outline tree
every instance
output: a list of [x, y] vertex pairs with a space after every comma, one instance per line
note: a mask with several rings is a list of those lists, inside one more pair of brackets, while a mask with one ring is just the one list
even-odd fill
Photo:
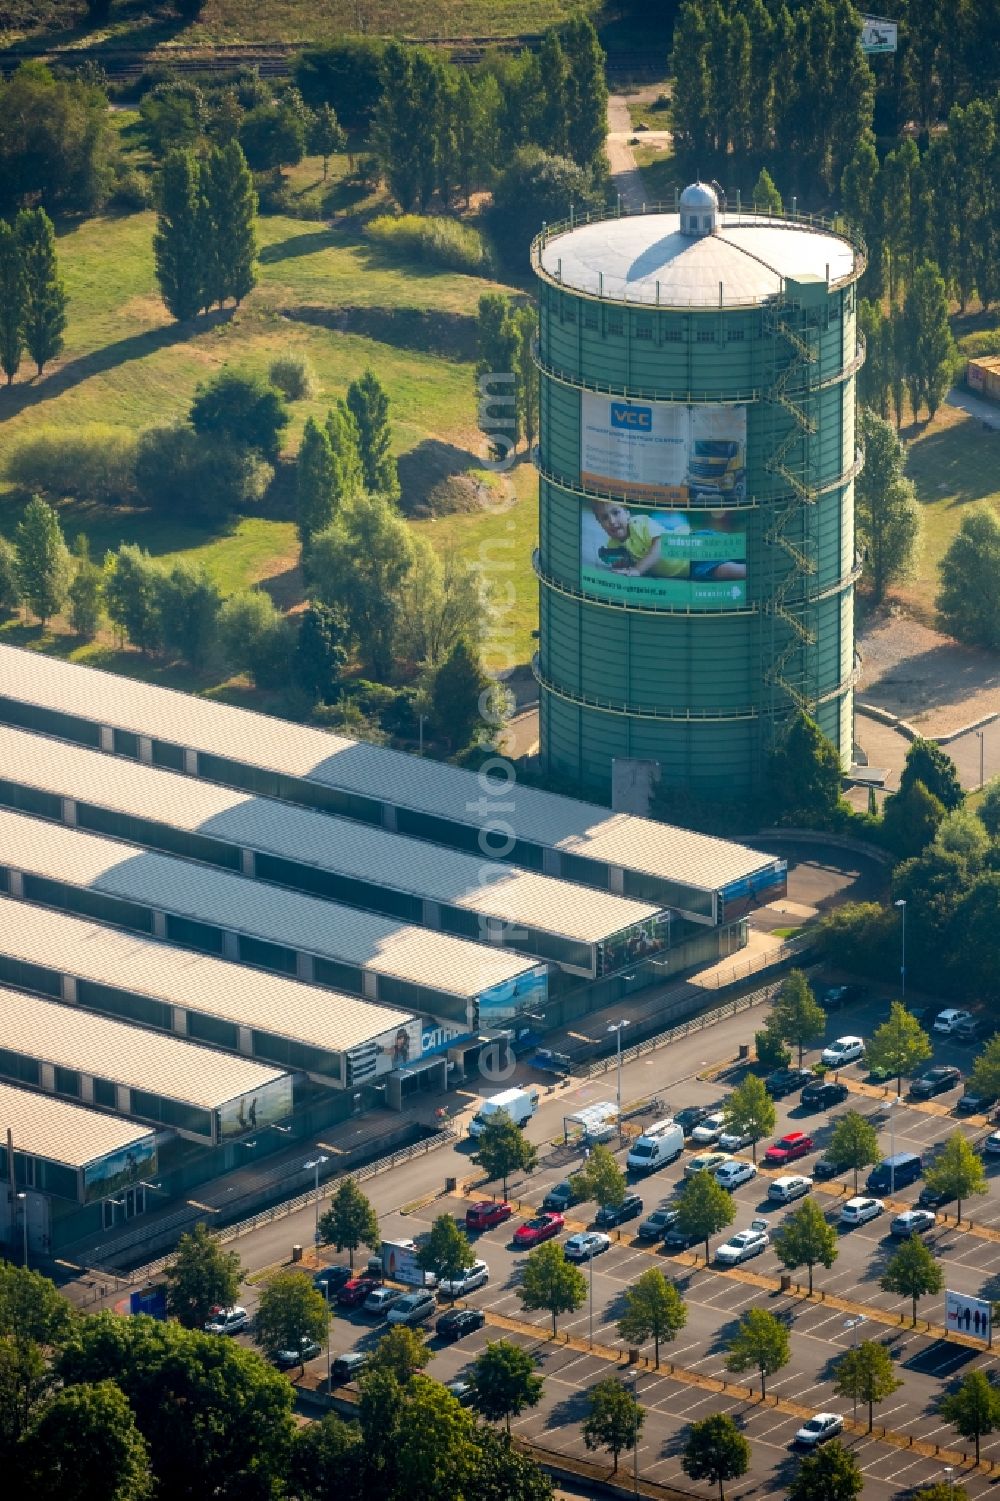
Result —
[[806, 1198], [798, 1208], [785, 1219], [772, 1238], [778, 1258], [787, 1269], [793, 1270], [804, 1264], [808, 1269], [808, 1292], [813, 1293], [813, 1267], [818, 1263], [830, 1270], [838, 1254], [838, 1238], [835, 1230], [827, 1221], [818, 1204], [811, 1198]]
[[349, 623], [352, 638], [369, 676], [384, 683], [392, 673], [403, 585], [413, 565], [414, 550], [409, 527], [386, 496], [362, 494], [343, 502], [331, 526], [314, 538], [305, 565], [313, 595], [324, 604], [341, 606]]
[[956, 1485], [951, 1480], [936, 1482], [913, 1491], [911, 1501], [968, 1501], [968, 1493], [965, 1487]]
[[531, 303], [519, 307], [514, 311], [513, 316], [517, 338], [515, 362], [517, 413], [520, 430], [523, 434], [529, 455], [533, 448], [538, 429], [539, 374], [534, 355], [534, 342], [538, 335], [538, 315], [536, 307]]
[[991, 841], [1000, 840], [1000, 775], [987, 781], [976, 811], [977, 815], [984, 826]]
[[477, 722], [482, 718], [481, 699], [490, 682], [476, 649], [460, 637], [434, 674], [431, 686], [431, 702], [434, 720], [438, 729], [448, 740], [454, 750], [464, 749], [470, 742]]
[[758, 1140], [774, 1132], [776, 1121], [776, 1111], [774, 1102], [760, 1078], [754, 1074], [748, 1073], [726, 1098], [723, 1108], [726, 1132], [742, 1137], [750, 1136], [753, 1159], [756, 1163], [756, 1147]]
[[20, 607], [22, 601], [20, 576], [17, 549], [7, 538], [0, 538], [0, 614], [7, 616], [14, 614]]
[[950, 812], [960, 808], [964, 801], [964, 793], [955, 763], [949, 755], [936, 742], [917, 737], [912, 741], [907, 751], [903, 770], [900, 779], [900, 791], [907, 789], [919, 782]]
[[762, 1401], [766, 1396], [766, 1379], [787, 1364], [790, 1358], [789, 1330], [785, 1323], [768, 1310], [750, 1307], [743, 1315], [735, 1332], [728, 1341], [727, 1369], [738, 1372], [756, 1368], [760, 1375]]
[[939, 1403], [939, 1412], [944, 1421], [953, 1425], [964, 1439], [972, 1438], [975, 1443], [976, 1465], [980, 1464], [980, 1439], [990, 1434], [1000, 1425], [1000, 1392], [991, 1383], [983, 1371], [975, 1370], [966, 1375], [956, 1390], [945, 1395]]
[[72, 576], [72, 561], [55, 511], [37, 495], [29, 501], [15, 532], [21, 595], [25, 603], [43, 625], [65, 605]]
[[0, 219], [0, 364], [9, 386], [12, 382], [19, 368], [24, 342], [26, 288], [24, 263], [20, 240], [13, 227]]
[[791, 1059], [791, 1052], [786, 1046], [769, 1018], [764, 1027], [754, 1033], [754, 1049], [757, 1062], [766, 1069], [771, 1070], [789, 1066]]
[[970, 1197], [984, 1195], [989, 1191], [983, 1160], [960, 1131], [955, 1131], [944, 1143], [935, 1159], [926, 1169], [924, 1175], [926, 1186], [957, 1200], [957, 1223], [961, 1223], [962, 1203]]
[[135, 459], [134, 477], [136, 491], [144, 504], [173, 518], [179, 515], [195, 523], [212, 526], [259, 503], [273, 477], [273, 469], [256, 453], [231, 442], [197, 434], [187, 425], [148, 428], [139, 433]]
[[393, 196], [405, 212], [425, 209], [441, 177], [440, 141], [444, 86], [444, 70], [439, 60], [425, 50], [393, 42], [386, 47], [383, 60], [384, 82], [381, 100], [373, 123], [372, 142], [381, 172]]
[[341, 675], [348, 657], [346, 644], [350, 634], [346, 618], [341, 610], [312, 601], [300, 615], [294, 662], [294, 678], [313, 704], [332, 701], [338, 697], [341, 687]]
[[422, 535], [413, 538], [414, 563], [404, 583], [400, 605], [398, 648], [401, 655], [410, 661], [438, 668], [461, 638], [478, 645], [483, 637], [489, 602], [483, 571], [479, 564], [467, 562], [455, 548], [449, 548], [442, 556]]
[[25, 1467], [30, 1477], [30, 1495], [38, 1501], [144, 1501], [154, 1492], [148, 1452], [126, 1397], [112, 1380], [76, 1386], [58, 1392], [41, 1410], [25, 1437]]
[[427, 1239], [418, 1252], [418, 1262], [424, 1270], [435, 1274], [440, 1281], [455, 1281], [475, 1263], [476, 1257], [465, 1232], [457, 1225], [453, 1215], [442, 1214], [434, 1220]]
[[511, 1419], [526, 1409], [537, 1405], [541, 1398], [543, 1379], [536, 1373], [534, 1355], [505, 1339], [489, 1342], [477, 1356], [471, 1368], [470, 1381], [472, 1388], [471, 1406], [489, 1422], [505, 1421], [509, 1435]]
[[42, 208], [18, 213], [15, 227], [23, 272], [23, 339], [27, 351], [35, 363], [38, 376], [42, 374], [44, 366], [61, 352], [66, 321], [66, 294], [58, 269], [53, 224]]
[[853, 1501], [861, 1494], [864, 1484], [863, 1473], [856, 1457], [838, 1441], [834, 1440], [801, 1460], [788, 1488], [788, 1501]]
[[370, 1250], [377, 1250], [381, 1243], [377, 1217], [371, 1204], [350, 1177], [345, 1177], [338, 1186], [329, 1206], [319, 1220], [319, 1233], [323, 1243], [333, 1244], [338, 1252], [348, 1250], [352, 1270], [354, 1253], [362, 1244]]
[[347, 498], [354, 498], [363, 489], [364, 478], [359, 449], [360, 437], [356, 421], [345, 401], [338, 399], [327, 413], [325, 425], [334, 463], [333, 493], [335, 509]]
[[334, 1413], [328, 1413], [322, 1418], [298, 1428], [295, 1435], [287, 1473], [288, 1492], [300, 1501], [325, 1501], [335, 1494], [339, 1501], [361, 1501], [360, 1483], [362, 1438], [359, 1425], [345, 1420]]
[[681, 1463], [684, 1471], [692, 1480], [705, 1480], [718, 1486], [719, 1501], [724, 1501], [724, 1482], [743, 1476], [749, 1468], [751, 1455], [750, 1445], [728, 1414], [716, 1413], [690, 1425]]
[[650, 1338], [654, 1339], [655, 1367], [659, 1368], [660, 1341], [664, 1339], [672, 1341], [687, 1322], [687, 1308], [676, 1287], [667, 1279], [659, 1268], [653, 1267], [641, 1273], [636, 1282], [624, 1290], [625, 1307], [617, 1325], [620, 1336], [630, 1345], [641, 1345]]
[[206, 385], [198, 387], [190, 411], [190, 421], [196, 432], [216, 440], [221, 439], [258, 453], [270, 463], [279, 457], [282, 434], [290, 418], [283, 395], [261, 376], [238, 372], [225, 367]]
[[193, 1230], [182, 1233], [173, 1256], [164, 1267], [163, 1276], [167, 1289], [166, 1296], [168, 1313], [188, 1329], [201, 1329], [216, 1306], [229, 1307], [235, 1304], [243, 1274], [240, 1256], [237, 1252], [224, 1250], [218, 1237], [209, 1232], [204, 1223], [198, 1223]]
[[870, 1068], [897, 1076], [897, 1093], [901, 1092], [903, 1074], [910, 1074], [933, 1055], [929, 1037], [915, 1017], [902, 1003], [893, 1001], [890, 1006], [889, 1018], [876, 1029], [868, 1045], [867, 1058]]
[[502, 293], [484, 293], [479, 298], [476, 331], [477, 355], [475, 371], [479, 426], [487, 437], [493, 458], [504, 461], [516, 447], [520, 433], [517, 375], [520, 362], [522, 332], [509, 298]]
[[99, 627], [102, 615], [103, 581], [103, 570], [90, 558], [87, 536], [81, 532], [74, 540], [73, 553], [73, 576], [68, 591], [69, 615], [72, 628], [78, 635], [89, 639], [95, 635]]
[[159, 609], [161, 574], [145, 550], [130, 544], [122, 544], [116, 553], [108, 555], [105, 561], [105, 600], [108, 617], [121, 636], [145, 654], [155, 650], [161, 642], [161, 627]]
[[553, 1484], [549, 1477], [531, 1457], [517, 1449], [502, 1436], [481, 1425], [474, 1436], [478, 1452], [475, 1461], [475, 1474], [467, 1493], [468, 1501], [552, 1501], [554, 1493]]
[[782, 983], [771, 1012], [774, 1028], [783, 1040], [797, 1047], [799, 1067], [801, 1067], [804, 1047], [813, 1043], [823, 1036], [826, 1023], [825, 1013], [818, 1003], [805, 975], [801, 970], [793, 969]]
[[917, 780], [910, 783], [886, 799], [883, 810], [883, 837], [890, 848], [904, 858], [920, 855], [933, 840], [945, 815], [944, 805], [927, 788], [922, 781]]
[[896, 1391], [903, 1384], [895, 1375], [891, 1353], [881, 1342], [869, 1340], [860, 1343], [847, 1350], [834, 1365], [834, 1388], [838, 1395], [868, 1404], [868, 1432], [872, 1431], [874, 1406]]
[[678, 1228], [687, 1234], [704, 1242], [706, 1264], [709, 1258], [709, 1241], [711, 1237], [733, 1222], [735, 1218], [735, 1208], [732, 1195], [719, 1185], [709, 1171], [703, 1170], [696, 1173], [683, 1184], [678, 1200]]
[[380, 1339], [369, 1361], [369, 1369], [390, 1372], [402, 1387], [406, 1386], [410, 1379], [427, 1365], [435, 1353], [428, 1348], [424, 1331], [403, 1325], [395, 1325]]
[[42, 203], [50, 214], [94, 214], [104, 205], [113, 185], [117, 153], [116, 133], [110, 122], [107, 93], [81, 71], [64, 80], [56, 80], [48, 68], [36, 60], [26, 60], [0, 87], [0, 214], [11, 214], [24, 203]]
[[921, 404], [925, 404], [932, 418], [953, 380], [957, 357], [948, 317], [948, 301], [944, 280], [936, 265], [925, 261], [916, 271], [904, 301], [903, 320], [906, 382], [909, 389], [915, 419]]
[[298, 1271], [278, 1272], [266, 1283], [261, 1293], [255, 1320], [255, 1338], [269, 1356], [273, 1357], [280, 1350], [300, 1350], [307, 1341], [322, 1342], [326, 1339], [330, 1315], [328, 1301], [306, 1273]]
[[173, 317], [182, 323], [194, 318], [204, 304], [205, 268], [205, 247], [201, 208], [200, 169], [196, 158], [191, 150], [173, 150], [166, 155], [157, 185], [157, 221], [153, 241], [156, 277], [164, 303]]
[[472, 1160], [486, 1172], [488, 1181], [502, 1179], [504, 1199], [507, 1195], [508, 1179], [513, 1172], [530, 1173], [536, 1165], [538, 1156], [537, 1149], [525, 1136], [523, 1132], [505, 1112], [499, 1111], [491, 1116], [482, 1128]]
[[203, 222], [207, 222], [208, 244], [204, 246], [204, 294], [206, 302], [221, 305], [230, 297], [239, 305], [257, 283], [257, 199], [249, 166], [237, 140], [231, 140], [208, 154], [201, 176], [201, 187], [204, 199]]
[[590, 173], [565, 156], [551, 155], [533, 145], [515, 151], [514, 156], [501, 171], [494, 186], [493, 202], [488, 221], [494, 239], [506, 263], [518, 271], [527, 271], [530, 244], [545, 223], [553, 224], [569, 216], [571, 204], [581, 216], [598, 207], [600, 200]]
[[613, 1474], [617, 1473], [619, 1457], [623, 1449], [632, 1448], [636, 1443], [644, 1422], [645, 1414], [635, 1397], [619, 1380], [612, 1376], [597, 1383], [589, 1393], [590, 1411], [581, 1428], [586, 1448], [590, 1450], [606, 1449], [613, 1457]]
[[839, 1169], [851, 1168], [854, 1174], [854, 1193], [858, 1191], [858, 1174], [860, 1169], [878, 1163], [881, 1159], [877, 1133], [872, 1123], [852, 1108], [837, 1119], [826, 1154], [836, 1163]]
[[367, 368], [362, 376], [351, 383], [346, 394], [346, 405], [356, 422], [358, 449], [364, 487], [373, 494], [395, 500], [400, 492], [395, 460], [391, 456], [391, 431], [388, 395], [373, 371]]
[[333, 454], [328, 433], [310, 416], [305, 425], [296, 463], [296, 500], [298, 531], [303, 546], [307, 547], [312, 536], [326, 528], [333, 519], [336, 507], [335, 481], [336, 474]]
[[978, 1055], [970, 1072], [968, 1083], [971, 1091], [986, 1098], [1000, 1097], [1000, 1033], [994, 1033]]
[[568, 76], [566, 88], [566, 107], [567, 153], [581, 167], [601, 171], [607, 130], [607, 107], [606, 58], [591, 20], [578, 12], [560, 27], [559, 36], [568, 66]]
[[598, 1143], [593, 1148], [584, 1168], [572, 1175], [571, 1182], [575, 1193], [581, 1201], [594, 1201], [601, 1207], [617, 1207], [623, 1202], [627, 1187], [625, 1175], [620, 1168], [610, 1150]]
[[941, 580], [936, 602], [941, 628], [967, 644], [980, 645], [994, 651], [1000, 649], [1000, 595], [987, 581], [996, 574], [990, 571], [1000, 567], [1000, 517], [992, 507], [986, 506], [963, 516], [959, 529], [938, 566]]
[[324, 182], [327, 178], [329, 162], [331, 156], [344, 150], [347, 143], [346, 133], [340, 124], [335, 112], [328, 103], [324, 102], [316, 111], [309, 135], [309, 150], [322, 157]]
[[197, 670], [204, 669], [217, 643], [217, 622], [222, 603], [220, 591], [204, 565], [198, 566], [183, 561], [174, 565], [168, 574], [158, 578], [158, 608], [161, 640], [163, 647]]
[[912, 567], [921, 533], [921, 514], [912, 482], [903, 475], [904, 450], [893, 426], [867, 407], [860, 412], [860, 436], [865, 452], [865, 466], [854, 487], [857, 528], [865, 550], [865, 564], [870, 576], [874, 603], [882, 604], [888, 585], [907, 576]]
[[218, 636], [220, 652], [230, 672], [246, 673], [258, 687], [284, 687], [287, 683], [292, 665], [292, 640], [288, 624], [276, 609], [269, 595], [261, 589], [239, 591], [227, 597], [219, 611], [218, 622]]
[[558, 1315], [565, 1312], [573, 1312], [583, 1304], [587, 1296], [587, 1281], [581, 1270], [566, 1259], [563, 1245], [549, 1240], [531, 1251], [523, 1266], [521, 1283], [517, 1291], [523, 1307], [527, 1310], [546, 1310], [551, 1314], [553, 1337], [556, 1332]]
[[[406, 1395], [405, 1409], [396, 1442], [397, 1495], [411, 1501], [439, 1501], [443, 1497], [465, 1496], [473, 1476], [476, 1453], [474, 1438], [474, 1419], [439, 1382], [417, 1374], [412, 1379]], [[373, 1490], [365, 1494], [381, 1494]]]
[[752, 192], [752, 202], [755, 209], [760, 212], [766, 212], [780, 215], [783, 210], [783, 203], [781, 195], [773, 179], [767, 169], [762, 167]]
[[823, 827], [835, 814], [839, 805], [842, 774], [839, 753], [815, 722], [802, 711], [797, 711], [792, 717], [782, 744], [772, 757], [770, 777], [776, 803], [785, 821], [802, 823], [810, 827]]
[[916, 1327], [918, 1299], [924, 1295], [938, 1293], [943, 1285], [943, 1277], [940, 1265], [919, 1235], [911, 1235], [891, 1257], [880, 1280], [880, 1286], [884, 1291], [910, 1297], [912, 1301], [912, 1325]]
[[247, 162], [254, 171], [280, 174], [282, 167], [294, 165], [301, 161], [306, 149], [306, 129], [303, 119], [293, 107], [286, 103], [269, 102], [248, 110], [241, 121], [238, 134], [239, 144]]

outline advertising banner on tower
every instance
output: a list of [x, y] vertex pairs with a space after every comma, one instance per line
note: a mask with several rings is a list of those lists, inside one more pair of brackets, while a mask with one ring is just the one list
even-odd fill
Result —
[[703, 610], [739, 609], [747, 603], [747, 511], [720, 511], [637, 509], [617, 502], [595, 500], [582, 506], [580, 525], [580, 586], [589, 595], [629, 604]]
[[584, 392], [581, 397], [581, 478], [584, 484], [638, 501], [663, 501], [717, 508], [744, 502], [747, 494], [746, 459], [747, 407], [714, 403], [688, 406], [676, 403], [638, 401]]

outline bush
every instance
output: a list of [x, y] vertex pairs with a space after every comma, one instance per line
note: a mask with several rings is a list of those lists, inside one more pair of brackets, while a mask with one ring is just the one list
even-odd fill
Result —
[[958, 339], [958, 347], [962, 355], [967, 358], [974, 358], [1000, 354], [1000, 328], [976, 330]]
[[257, 452], [268, 461], [274, 462], [279, 454], [282, 435], [290, 419], [282, 393], [258, 375], [241, 372], [224, 367], [208, 384], [197, 388], [190, 412], [190, 421], [196, 432], [216, 444], [220, 439]]
[[116, 174], [113, 190], [110, 201], [110, 207], [125, 212], [140, 212], [152, 206], [154, 195], [152, 185], [148, 176], [130, 167]]
[[894, 978], [898, 973], [899, 939], [899, 923], [895, 911], [876, 902], [863, 903], [846, 903], [822, 919], [813, 933], [814, 944], [818, 953], [831, 964], [851, 972], [876, 978]]
[[447, 217], [410, 214], [398, 217], [384, 215], [371, 220], [367, 227], [368, 235], [386, 249], [404, 257], [429, 264], [473, 274], [483, 274], [489, 271], [489, 254], [482, 235], [474, 228]]
[[278, 689], [287, 686], [291, 678], [295, 638], [294, 628], [279, 613], [268, 595], [263, 590], [248, 590], [228, 596], [217, 615], [218, 642], [222, 657], [230, 671], [248, 675], [258, 687]]
[[516, 153], [511, 163], [500, 175], [495, 187], [489, 221], [491, 233], [502, 254], [511, 267], [521, 272], [527, 272], [530, 244], [545, 223], [551, 224], [568, 216], [572, 204], [580, 218], [599, 205], [600, 199], [589, 173], [566, 157], [550, 155], [534, 147], [525, 147]]
[[127, 429], [96, 423], [75, 430], [45, 426], [18, 442], [8, 457], [4, 469], [5, 477], [20, 488], [58, 498], [69, 497], [103, 502], [120, 502], [130, 499], [135, 491], [137, 443], [135, 434]]
[[307, 104], [315, 110], [325, 103], [331, 106], [346, 128], [368, 130], [382, 94], [384, 42], [362, 37], [346, 37], [328, 46], [308, 48], [297, 57], [292, 66], [293, 78]]
[[766, 1025], [754, 1034], [756, 1059], [760, 1065], [769, 1070], [788, 1066], [791, 1060], [791, 1052], [776, 1032]]
[[273, 477], [273, 469], [258, 456], [226, 440], [210, 436], [203, 438], [186, 426], [147, 429], [139, 437], [135, 465], [135, 488], [141, 502], [153, 509], [209, 524], [259, 503]]
[[317, 385], [313, 368], [309, 360], [303, 356], [288, 356], [274, 360], [269, 367], [268, 378], [272, 386], [281, 391], [287, 400], [291, 401], [311, 398], [317, 394]]

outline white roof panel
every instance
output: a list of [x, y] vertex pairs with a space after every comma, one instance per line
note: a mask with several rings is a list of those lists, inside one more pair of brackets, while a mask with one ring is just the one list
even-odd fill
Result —
[[11, 1131], [16, 1151], [78, 1168], [137, 1143], [149, 1141], [152, 1135], [149, 1128], [48, 1096], [0, 1083], [0, 1136], [5, 1140], [7, 1129]]

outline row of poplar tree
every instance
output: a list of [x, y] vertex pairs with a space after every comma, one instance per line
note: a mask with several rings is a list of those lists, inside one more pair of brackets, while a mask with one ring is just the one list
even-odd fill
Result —
[[200, 157], [191, 150], [173, 150], [166, 155], [159, 183], [158, 212], [154, 243], [156, 276], [165, 305], [174, 317], [183, 322], [231, 299], [238, 305], [256, 284], [256, 197], [252, 176], [239, 143], [231, 141], [220, 147], [213, 147]]
[[66, 296], [58, 267], [53, 226], [43, 209], [21, 210], [12, 224], [0, 219], [0, 364], [8, 385], [14, 381], [25, 349], [35, 363], [38, 375], [61, 350], [66, 320]]

